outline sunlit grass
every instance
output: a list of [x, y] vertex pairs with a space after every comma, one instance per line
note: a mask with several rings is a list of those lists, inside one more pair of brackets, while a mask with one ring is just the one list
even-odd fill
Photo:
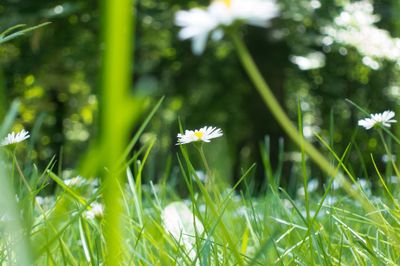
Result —
[[[195, 148], [189, 145], [183, 146], [178, 155], [181, 171], [179, 176], [170, 176], [168, 182], [156, 181], [137, 182], [145, 165], [148, 154], [152, 152], [154, 141], [150, 140], [145, 147], [134, 155], [140, 166], [126, 169], [122, 174], [127, 181], [118, 184], [121, 195], [121, 244], [124, 248], [120, 258], [121, 263], [145, 265], [188, 265], [192, 264], [209, 265], [238, 265], [295, 264], [307, 265], [368, 264], [397, 264], [399, 255], [397, 234], [399, 230], [399, 208], [395, 198], [399, 190], [387, 176], [379, 176], [383, 186], [369, 184], [356, 180], [354, 187], [361, 196], [366, 197], [384, 218], [385, 224], [379, 224], [372, 218], [375, 214], [364, 211], [360, 203], [347, 195], [334, 179], [320, 180], [320, 186], [310, 185], [316, 180], [311, 178], [306, 157], [294, 165], [295, 169], [305, 169], [303, 176], [309, 181], [298, 185], [296, 195], [291, 195], [271, 184], [263, 196], [252, 197], [246, 189], [237, 189], [253, 179], [254, 167], [249, 167], [237, 184], [231, 187], [218, 181], [221, 177], [216, 175], [213, 187], [207, 188], [197, 175], [193, 163], [186, 150]], [[72, 183], [67, 183], [52, 171], [50, 164], [48, 169], [29, 177], [18, 171], [14, 171], [15, 179], [27, 178], [32, 182], [17, 187], [18, 204], [24, 218], [23, 229], [17, 229], [31, 240], [32, 260], [39, 264], [63, 264], [79, 265], [88, 263], [97, 264], [104, 262], [107, 256], [105, 233], [107, 222], [102, 215], [94, 216], [87, 215], [92, 202], [103, 202], [105, 183], [98, 179], [81, 178]], [[171, 227], [166, 227], [165, 209], [171, 202], [181, 202], [174, 205], [181, 217], [187, 226], [194, 223], [201, 224], [202, 230], [192, 230], [192, 235], [181, 235], [187, 232], [176, 224], [182, 234], [172, 234]], [[5, 234], [0, 243], [3, 263], [14, 261], [18, 258], [11, 250], [14, 244], [11, 235]], [[184, 198], [169, 184], [179, 180], [187, 184]], [[45, 196], [42, 191], [51, 179], [59, 185], [53, 194]], [[9, 222], [8, 218], [2, 216], [3, 227]], [[272, 174], [272, 180], [280, 179]]]
[[[102, 60], [103, 66], [101, 75], [99, 137], [77, 168], [68, 172], [54, 168], [56, 157], [43, 169], [38, 169], [26, 153], [27, 143], [1, 148], [0, 161], [0, 234], [0, 263], [22, 265], [100, 265], [293, 265], [398, 265], [400, 256], [400, 208], [397, 198], [400, 192], [398, 185], [399, 171], [392, 157], [392, 151], [399, 141], [381, 122], [373, 123], [389, 159], [385, 173], [380, 170], [373, 154], [369, 162], [360, 159], [362, 166], [372, 165], [375, 172], [370, 180], [362, 179], [353, 172], [354, 166], [348, 156], [356, 142], [352, 138], [344, 151], [337, 151], [331, 146], [332, 140], [316, 134], [316, 138], [323, 150], [318, 150], [303, 135], [303, 122], [300, 106], [298, 110], [298, 127], [294, 126], [275, 98], [256, 66], [239, 34], [229, 32], [243, 66], [265, 103], [297, 148], [299, 160], [291, 160], [291, 176], [284, 176], [282, 170], [285, 157], [283, 140], [278, 154], [270, 154], [268, 137], [260, 147], [265, 175], [265, 187], [254, 194], [255, 165], [248, 165], [237, 178], [236, 184], [227, 184], [226, 177], [219, 175], [218, 166], [207, 159], [214, 151], [212, 145], [222, 137], [222, 131], [211, 137], [199, 130], [183, 135], [184, 129], [179, 123], [179, 149], [173, 166], [177, 171], [166, 171], [161, 179], [146, 175], [145, 169], [150, 167], [151, 155], [159, 140], [155, 137], [147, 138], [137, 145], [139, 139], [163, 102], [163, 97], [143, 114], [145, 100], [131, 95], [130, 91], [132, 60], [133, 30], [132, 1], [103, 2], [103, 39], [105, 47]], [[14, 102], [0, 129], [0, 138], [7, 134], [18, 112], [18, 102]], [[278, 167], [272, 168], [271, 156], [279, 157]], [[280, 187], [283, 179], [288, 180], [291, 190]], [[128, 135], [135, 125], [137, 129], [129, 142]], [[310, 166], [315, 163], [322, 170], [322, 174]], [[184, 185], [180, 191], [174, 184]], [[140, 117], [145, 118], [141, 124], [137, 124]]]
[[[379, 171], [372, 156], [370, 163], [374, 164], [379, 181], [372, 184], [354, 177], [350, 170], [351, 166], [345, 159], [351, 147], [339, 155], [329, 148], [328, 141], [320, 137], [321, 141], [353, 181], [353, 187], [358, 196], [368, 201], [377, 211], [373, 213], [364, 210], [361, 203], [348, 194], [333, 177], [316, 180], [308, 166], [310, 162], [303, 152], [300, 158], [292, 167], [301, 171], [296, 176], [304, 178], [304, 183], [298, 182], [295, 195], [280, 188], [278, 182], [283, 178], [280, 170], [271, 168], [268, 140], [262, 147], [266, 175], [269, 184], [263, 195], [252, 196], [250, 184], [254, 174], [254, 166], [245, 169], [237, 184], [229, 187], [214, 170], [219, 166], [209, 162], [207, 175], [214, 175], [211, 184], [198, 176], [198, 169], [187, 151], [196, 151], [195, 143], [183, 145], [177, 155], [180, 174], [167, 176], [167, 180], [142, 181], [142, 176], [149, 155], [154, 147], [155, 139], [149, 139], [140, 150], [133, 151], [127, 158], [131, 163], [121, 165], [121, 179], [117, 187], [121, 196], [121, 252], [118, 258], [122, 264], [155, 265], [211, 265], [238, 265], [295, 264], [308, 265], [397, 264], [399, 257], [399, 240], [398, 236], [400, 220], [398, 203], [396, 199], [400, 192], [394, 179]], [[58, 175], [50, 162], [47, 169], [25, 172], [18, 156], [13, 160], [13, 151], [7, 151], [4, 155], [4, 177], [13, 176], [15, 192], [9, 187], [8, 193], [2, 193], [2, 202], [7, 196], [11, 214], [17, 210], [22, 217], [20, 227], [10, 216], [3, 213], [1, 222], [3, 230], [0, 246], [2, 263], [33, 261], [38, 264], [99, 264], [105, 262], [109, 251], [106, 238], [107, 221], [101, 211], [94, 215], [89, 215], [95, 203], [104, 204], [104, 192], [107, 185], [102, 179]], [[50, 195], [44, 189], [52, 182], [57, 183], [57, 189]], [[181, 218], [182, 224], [174, 222], [168, 226], [168, 213], [172, 211], [174, 221]], [[186, 191], [177, 191], [173, 184], [186, 183]], [[216, 139], [211, 142], [204, 156], [206, 161], [214, 142], [220, 140]], [[161, 100], [148, 115], [150, 119], [160, 105]], [[378, 223], [375, 218], [378, 212], [382, 223]], [[23, 239], [29, 239], [30, 244], [24, 244]], [[12, 196], [12, 192], [17, 195], [18, 202]], [[199, 168], [206, 172], [206, 165]], [[299, 115], [299, 125], [303, 124]], [[12, 230], [7, 225], [14, 224]], [[75, 179], [66, 180], [67, 176]]]

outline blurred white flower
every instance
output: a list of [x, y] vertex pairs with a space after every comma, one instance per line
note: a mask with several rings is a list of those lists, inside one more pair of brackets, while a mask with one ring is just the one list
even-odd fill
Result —
[[336, 179], [334, 179], [332, 183], [331, 189], [333, 190], [337, 190], [341, 188], [341, 183]]
[[310, 125], [304, 121], [303, 130], [303, 135], [305, 138], [310, 140], [311, 139], [315, 136], [315, 134], [321, 131], [320, 127], [314, 125]]
[[283, 207], [287, 209], [292, 209], [293, 207], [293, 206], [292, 202], [287, 199], [282, 199], [281, 204], [282, 202]]
[[396, 61], [400, 60], [400, 38], [393, 38], [388, 31], [378, 28], [374, 24], [380, 20], [379, 16], [375, 15], [372, 3], [367, 0], [361, 0], [363, 1], [354, 2], [346, 4], [342, 12], [335, 19], [335, 25], [325, 27], [322, 31], [329, 37], [336, 41], [338, 43], [355, 47], [363, 57], [362, 63], [372, 69], [377, 69], [381, 66], [377, 60], [378, 59], [383, 60]]
[[82, 177], [78, 175], [78, 176], [68, 179], [66, 179], [64, 180], [64, 184], [68, 186], [76, 186], [81, 184], [85, 181]]
[[362, 119], [358, 121], [358, 125], [363, 127], [368, 130], [368, 129], [372, 128], [376, 125], [382, 125], [386, 127], [391, 127], [390, 123], [394, 123], [398, 121], [391, 119], [395, 117], [395, 113], [392, 111], [387, 110], [382, 113], [371, 114], [370, 118], [368, 118]]
[[357, 183], [352, 184], [352, 188], [354, 189], [358, 189], [358, 188], [362, 189], [363, 192], [367, 194], [365, 195], [371, 195], [372, 191], [371, 190], [371, 182], [368, 180], [364, 179], [360, 179], [355, 182]]
[[325, 198], [324, 203], [324, 204], [329, 205], [334, 205], [338, 200], [338, 198], [334, 196], [329, 195]]
[[195, 181], [197, 177], [201, 182], [205, 182], [208, 178], [205, 172], [200, 170], [196, 170], [198, 171], [195, 171], [195, 176], [194, 174], [193, 178]]
[[[308, 193], [309, 193], [313, 192], [317, 190], [319, 185], [319, 181], [317, 179], [313, 179], [309, 181], [307, 185], [307, 189]], [[304, 185], [297, 190], [297, 195], [300, 196], [305, 196], [305, 194]]]
[[232, 25], [236, 21], [240, 21], [247, 24], [256, 26], [265, 27], [269, 25], [270, 20], [278, 15], [279, 9], [275, 1], [275, 0], [218, 0], [212, 2], [210, 6], [208, 7], [208, 11], [212, 16], [216, 18], [220, 25], [228, 26]]
[[195, 216], [183, 202], [173, 202], [166, 206], [163, 210], [161, 214], [164, 229], [178, 242], [182, 244], [191, 259], [196, 258], [195, 246], [196, 242], [196, 235], [202, 235], [204, 231], [204, 227], [200, 220]]
[[248, 211], [246, 207], [247, 206], [242, 206], [244, 205], [241, 206], [237, 208], [236, 209], [233, 213], [233, 217], [245, 217], [250, 215], [248, 215]]
[[321, 2], [317, 0], [311, 0], [310, 3], [311, 8], [315, 9], [319, 9], [321, 6]]
[[85, 215], [87, 219], [94, 220], [95, 218], [100, 219], [104, 216], [104, 207], [102, 204], [95, 202], [94, 202], [90, 204], [90, 209], [85, 212]]
[[49, 210], [52, 209], [55, 203], [55, 199], [54, 196], [43, 196], [45, 197], [40, 196], [36, 196], [35, 198], [36, 204], [40, 205], [41, 208], [45, 210]]
[[36, 196], [35, 199], [37, 203], [37, 204], [42, 205], [43, 205], [45, 200], [44, 197], [38, 196]]
[[175, 15], [175, 24], [182, 28], [178, 35], [180, 39], [184, 40], [187, 39], [192, 39], [192, 50], [194, 54], [201, 54], [204, 50], [208, 37], [211, 31], [215, 30], [218, 25], [218, 21], [213, 17], [205, 10], [195, 8], [188, 11], [178, 11]]
[[338, 17], [335, 18], [335, 24], [342, 26], [351, 26], [360, 28], [364, 26], [368, 26], [374, 24], [380, 20], [379, 16], [373, 14], [374, 9], [372, 3], [368, 0], [360, 1], [349, 3], [344, 6], [344, 10], [340, 13]]
[[325, 66], [325, 56], [323, 53], [319, 52], [312, 52], [303, 56], [292, 56], [290, 57], [290, 61], [298, 66], [300, 70], [307, 70], [321, 68]]
[[389, 183], [395, 184], [399, 184], [400, 178], [397, 176], [390, 176], [390, 178], [388, 180]]
[[387, 155], [389, 154], [384, 154], [381, 159], [382, 159], [382, 162], [386, 163], [391, 162], [395, 162], [396, 160], [396, 156], [395, 154]]
[[18, 133], [13, 132], [8, 134], [3, 140], [0, 144], [0, 146], [4, 146], [13, 144], [21, 142], [30, 137], [29, 132], [23, 129], [23, 130]]
[[206, 142], [210, 142], [210, 139], [216, 138], [222, 136], [223, 134], [221, 129], [219, 128], [208, 126], [210, 127], [206, 126], [197, 130], [185, 130], [185, 134], [180, 134], [180, 132], [177, 136], [178, 140], [177, 145], [186, 144], [193, 142], [201, 141]]
[[214, 0], [206, 9], [194, 8], [188, 11], [178, 11], [175, 15], [175, 24], [182, 28], [179, 34], [179, 38], [183, 40], [188, 39], [192, 39], [192, 49], [194, 54], [201, 54], [204, 50], [209, 34], [211, 34], [212, 39], [217, 40], [221, 39], [223, 36], [223, 31], [222, 27], [229, 26], [238, 21], [252, 25], [264, 27], [268, 26], [270, 20], [278, 15], [279, 9], [275, 1], [276, 0]]

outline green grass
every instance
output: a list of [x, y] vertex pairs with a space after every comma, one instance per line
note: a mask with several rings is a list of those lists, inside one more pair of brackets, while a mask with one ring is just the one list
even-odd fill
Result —
[[[292, 174], [307, 181], [296, 184], [298, 192], [290, 195], [277, 184], [283, 177], [279, 169], [272, 169], [269, 159], [268, 145], [262, 145], [266, 177], [270, 184], [265, 192], [258, 196], [252, 196], [251, 185], [254, 174], [254, 167], [250, 166], [233, 186], [228, 186], [220, 176], [214, 176], [212, 184], [204, 184], [197, 175], [187, 151], [196, 148], [190, 145], [181, 146], [181, 150], [177, 155], [179, 175], [166, 175], [164, 179], [149, 182], [143, 171], [156, 140], [152, 138], [142, 148], [126, 158], [132, 164], [121, 164], [119, 171], [122, 177], [118, 183], [121, 209], [121, 252], [118, 259], [123, 265], [267, 265], [271, 264], [284, 265], [395, 265], [399, 263], [399, 244], [400, 214], [397, 199], [400, 191], [392, 179], [377, 170], [375, 185], [366, 185], [353, 176], [355, 190], [359, 198], [367, 200], [375, 209], [375, 213], [365, 211], [362, 204], [351, 196], [332, 178], [321, 178], [318, 187], [310, 185], [312, 170], [310, 162], [304, 154], [292, 167], [297, 173]], [[100, 264], [106, 262], [108, 254], [106, 235], [108, 223], [104, 216], [88, 217], [92, 202], [104, 203], [105, 182], [97, 178], [81, 178], [74, 184], [64, 184], [64, 179], [76, 176], [79, 171], [57, 174], [51, 161], [47, 169], [27, 171], [31, 162], [24, 160], [23, 150], [26, 146], [22, 144], [15, 150], [7, 150], [3, 155], [3, 177], [12, 180], [7, 194], [3, 189], [2, 201], [6, 200], [11, 208], [2, 210], [1, 216], [0, 261], [4, 264], [35, 262], [35, 264], [70, 265]], [[176, 205], [186, 227], [179, 235], [173, 234], [165, 228], [166, 221], [162, 219], [163, 211], [171, 202], [182, 202]], [[339, 158], [341, 168], [345, 171], [352, 167], [345, 162], [348, 149]], [[185, 198], [172, 184], [182, 183], [186, 184]], [[54, 192], [46, 196], [45, 187], [54, 182], [58, 185]], [[216, 173], [217, 166], [211, 164], [210, 174]], [[184, 216], [183, 206], [186, 206], [190, 216]], [[377, 223], [376, 216], [379, 212], [381, 223]], [[212, 153], [212, 142], [210, 144], [207, 150]], [[16, 193], [18, 201], [11, 194]], [[200, 223], [203, 229], [196, 229]], [[376, 162], [372, 159], [366, 164]]]
[[[239, 35], [232, 34], [242, 63], [263, 99], [293, 142], [297, 144], [300, 161], [292, 160], [290, 176], [284, 176], [282, 169], [285, 158], [284, 143], [280, 143], [280, 154], [270, 154], [268, 137], [260, 146], [263, 162], [266, 185], [260, 194], [254, 195], [254, 165], [249, 165], [232, 185], [227, 184], [228, 177], [218, 175], [218, 165], [209, 164], [206, 159], [213, 151], [211, 142], [205, 154], [203, 149], [190, 144], [181, 146], [175, 160], [171, 160], [161, 178], [153, 179], [144, 170], [154, 164], [149, 162], [153, 148], [157, 146], [157, 138], [151, 138], [138, 149], [133, 148], [162, 103], [162, 98], [149, 110], [145, 108], [149, 101], [129, 95], [132, 62], [131, 57], [133, 38], [131, 1], [103, 2], [104, 21], [103, 30], [104, 49], [100, 99], [100, 136], [75, 170], [54, 169], [55, 159], [51, 160], [45, 169], [38, 169], [29, 158], [29, 149], [33, 145], [19, 144], [14, 149], [0, 148], [0, 263], [7, 265], [113, 265], [367, 265], [398, 265], [400, 256], [400, 208], [397, 200], [400, 191], [397, 185], [399, 172], [395, 163], [387, 165], [385, 172], [379, 170], [374, 156], [368, 161], [359, 160], [364, 173], [370, 164], [376, 169], [375, 173], [369, 173], [371, 185], [359, 179], [354, 170], [361, 168], [348, 160], [348, 154], [364, 143], [356, 143], [353, 137], [345, 151], [334, 151], [332, 139], [316, 136], [324, 151], [320, 151], [304, 139], [300, 130], [293, 126], [259, 72]], [[400, 142], [390, 131], [377, 129], [388, 155]], [[18, 102], [14, 102], [0, 129], [0, 138], [8, 132], [18, 112]], [[129, 142], [128, 134], [142, 115], [144, 109], [149, 114]], [[199, 168], [197, 159], [188, 155], [198, 151], [204, 167]], [[279, 162], [276, 168], [272, 167], [270, 156], [278, 156]], [[204, 184], [196, 170], [202, 170], [208, 178]], [[281, 188], [281, 182], [288, 179], [290, 191]], [[323, 175], [312, 167], [313, 162], [324, 171]], [[302, 129], [302, 118], [299, 110], [298, 128]], [[317, 176], [320, 186], [311, 186]], [[97, 204], [104, 206], [104, 212], [96, 208]], [[335, 130], [333, 120], [329, 131]]]

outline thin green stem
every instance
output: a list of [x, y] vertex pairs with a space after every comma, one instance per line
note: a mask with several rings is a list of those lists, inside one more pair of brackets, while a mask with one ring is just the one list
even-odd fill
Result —
[[306, 141], [303, 136], [299, 133], [286, 114], [269, 87], [263, 78], [251, 56], [246, 46], [236, 32], [232, 32], [231, 36], [235, 45], [241, 62], [250, 78], [254, 84], [261, 97], [276, 119], [276, 121], [280, 124], [282, 128], [291, 139], [295, 143], [304, 150], [317, 165], [330, 176], [336, 175], [336, 170], [313, 145]]
[[400, 176], [400, 173], [396, 165], [396, 161], [393, 157], [393, 156], [392, 152], [390, 148], [387, 144], [383, 135], [382, 130], [380, 127], [378, 130], [378, 133], [384, 146], [386, 152], [388, 157], [388, 165], [391, 164], [396, 174], [396, 176]]
[[203, 146], [202, 144], [198, 147], [197, 148], [198, 150], [203, 163], [206, 169], [207, 174], [211, 174], [211, 171], [208, 163], [204, 152]]
[[16, 159], [15, 154], [16, 148], [16, 144], [13, 144], [12, 151], [9, 152], [9, 158], [10, 158], [12, 163], [11, 174], [11, 183], [13, 187], [14, 185], [14, 189], [16, 189], [18, 188], [18, 184], [15, 172], [15, 161]]
[[212, 186], [211, 186], [213, 182], [213, 175], [210, 168], [205, 155], [203, 147], [203, 143], [197, 144], [196, 142], [195, 146], [200, 155], [202, 161], [204, 165], [206, 172], [206, 181], [205, 179], [206, 184], [206, 188], [209, 190]]

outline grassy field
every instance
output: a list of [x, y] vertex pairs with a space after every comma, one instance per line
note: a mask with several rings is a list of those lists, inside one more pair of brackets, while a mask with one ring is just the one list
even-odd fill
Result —
[[[355, 166], [347, 156], [357, 141], [352, 139], [346, 150], [338, 152], [331, 146], [332, 140], [315, 134], [315, 138], [323, 149], [318, 149], [303, 137], [302, 113], [300, 109], [296, 126], [288, 117], [260, 73], [235, 25], [226, 32], [235, 47], [242, 66], [267, 107], [290, 140], [298, 148], [292, 154], [291, 177], [283, 176], [282, 166], [288, 155], [283, 150], [278, 154], [270, 154], [268, 140], [261, 147], [265, 177], [265, 187], [257, 189], [254, 179], [255, 165], [248, 165], [236, 179], [237, 183], [230, 186], [212, 161], [213, 145], [223, 133], [195, 131], [187, 132], [177, 120], [179, 152], [175, 154], [177, 163], [168, 167], [160, 178], [143, 177], [158, 136], [148, 138], [138, 149], [134, 148], [161, 106], [163, 97], [149, 109], [147, 99], [133, 97], [130, 92], [132, 68], [133, 24], [132, 1], [103, 1], [103, 40], [105, 44], [99, 102], [100, 116], [98, 137], [85, 156], [76, 155], [80, 160], [77, 169], [62, 169], [62, 157], [56, 155], [45, 169], [39, 169], [30, 158], [37, 132], [32, 131], [30, 138], [12, 143], [1, 143], [0, 151], [0, 264], [5, 265], [263, 265], [398, 265], [400, 256], [400, 207], [398, 202], [400, 175], [392, 152], [400, 142], [388, 128], [393, 121], [390, 113], [376, 114], [359, 125], [373, 128], [370, 134], [377, 134], [386, 151], [386, 170], [377, 169], [381, 155], [372, 155], [369, 160]], [[19, 100], [14, 100], [0, 128], [0, 136], [5, 137], [12, 127], [19, 110]], [[371, 167], [376, 170], [373, 175], [361, 177], [354, 175], [354, 169], [366, 169]], [[279, 158], [278, 166], [272, 169], [271, 156]], [[281, 179], [290, 179], [287, 189], [281, 188]], [[353, 103], [349, 103], [369, 117], [368, 113]], [[128, 139], [132, 128], [137, 128], [133, 137]], [[201, 167], [194, 167], [194, 161], [203, 163]], [[27, 31], [11, 37], [18, 37]]]
[[[156, 183], [140, 183], [141, 173], [155, 141], [151, 139], [141, 151], [135, 151], [132, 158], [136, 162], [132, 168], [125, 165], [121, 170], [121, 181], [116, 184], [121, 196], [118, 200], [121, 207], [119, 226], [111, 228], [106, 217], [108, 209], [114, 207], [106, 204], [104, 198], [105, 182], [98, 178], [87, 179], [70, 172], [57, 172], [50, 163], [48, 169], [40, 171], [33, 166], [28, 176], [19, 162], [22, 158], [16, 158], [13, 150], [7, 150], [2, 165], [3, 180], [10, 177], [15, 189], [15, 198], [10, 187], [2, 186], [2, 202], [9, 207], [2, 210], [1, 260], [3, 264], [13, 263], [24, 264], [33, 261], [39, 265], [63, 265], [102, 264], [108, 257], [106, 231], [112, 233], [118, 230], [121, 237], [121, 251], [115, 255], [121, 264], [134, 265], [267, 265], [272, 264], [295, 265], [398, 265], [399, 226], [398, 177], [377, 173], [379, 179], [373, 187], [369, 181], [351, 176], [355, 181], [352, 185], [353, 197], [349, 195], [335, 178], [311, 179], [307, 166], [309, 162], [304, 153], [299, 153], [301, 159], [292, 167], [305, 178], [298, 182], [295, 192], [290, 195], [277, 185], [281, 177], [279, 169], [270, 169], [267, 155], [265, 163], [269, 184], [263, 196], [252, 197], [254, 165], [245, 170], [237, 185], [241, 184], [241, 190], [221, 182], [222, 177], [214, 174], [215, 166], [206, 164], [201, 172], [193, 167], [186, 150], [196, 149], [193, 144], [182, 146], [178, 155], [180, 175], [167, 175]], [[53, 194], [45, 196], [43, 189], [53, 181], [59, 185]], [[174, 184], [186, 182], [186, 190], [178, 193]], [[343, 163], [341, 169], [350, 169], [351, 165]], [[364, 206], [369, 206], [374, 209], [366, 211]], [[22, 143], [17, 149], [27, 148]]]

